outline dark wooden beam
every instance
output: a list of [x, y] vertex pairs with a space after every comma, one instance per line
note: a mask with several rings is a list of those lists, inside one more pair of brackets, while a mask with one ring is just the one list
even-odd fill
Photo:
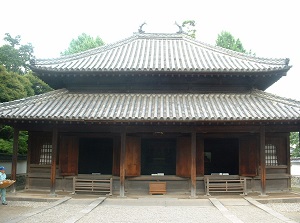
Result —
[[[121, 122], [107, 121], [88, 121], [84, 122], [82, 121], [78, 122], [62, 121], [41, 121], [35, 121], [33, 120], [28, 123], [19, 123], [18, 126], [19, 130], [34, 131], [52, 131], [54, 125], [58, 126], [59, 132], [97, 132], [116, 133], [120, 134], [123, 128], [127, 127], [127, 133], [148, 132], [173, 132], [190, 133], [192, 128], [196, 128], [196, 133], [220, 133], [224, 132], [239, 133], [245, 132], [246, 133], [260, 133], [260, 126], [264, 125], [267, 132], [296, 132], [299, 130], [300, 126], [299, 122], [286, 121], [282, 122], [278, 121], [245, 121], [241, 120], [235, 121], [207, 121], [203, 122], [185, 121], [178, 122], [169, 120], [165, 121], [150, 121], [146, 120], [140, 121], [141, 120], [128, 122], [128, 121]], [[16, 124], [12, 119], [8, 125], [16, 126]]]
[[50, 195], [55, 195], [55, 191], [56, 187], [55, 188], [56, 182], [56, 162], [57, 152], [58, 136], [58, 132], [57, 127], [54, 127], [52, 133], [52, 151], [51, 162], [52, 160], [51, 167], [51, 174], [50, 183], [51, 181], [50, 190]]
[[[11, 178], [12, 180], [16, 180], [17, 167], [17, 163], [18, 147], [19, 131], [19, 129], [15, 127], [14, 129], [13, 144], [13, 152], [12, 161]], [[11, 192], [14, 193], [16, 192], [16, 184], [13, 184], [11, 188]]]
[[125, 164], [126, 146], [126, 133], [124, 130], [121, 134], [121, 144], [120, 161], [120, 197], [125, 197]]
[[191, 135], [191, 168], [191, 198], [195, 198], [196, 196], [196, 132], [192, 132]]
[[265, 151], [265, 127], [261, 127], [260, 134], [260, 166], [261, 184], [261, 196], [266, 196], [266, 168]]

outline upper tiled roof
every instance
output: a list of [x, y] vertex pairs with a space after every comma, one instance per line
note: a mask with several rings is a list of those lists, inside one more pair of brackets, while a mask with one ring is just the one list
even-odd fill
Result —
[[224, 72], [229, 73], [279, 71], [287, 71], [290, 67], [288, 64], [289, 59], [282, 59], [260, 58], [241, 53], [210, 45], [200, 42], [184, 34], [134, 34], [133, 36], [113, 44], [106, 45], [80, 53], [54, 59], [40, 59], [33, 62], [31, 67], [35, 71], [48, 71], [63, 72], [90, 71], [95, 72], [138, 71], [181, 72]]
[[100, 93], [96, 93], [72, 92], [65, 89], [61, 89], [41, 95], [10, 102], [0, 104], [0, 120], [10, 119], [17, 120], [45, 120], [68, 121], [138, 121], [173, 121], [177, 122], [202, 121], [224, 121], [228, 120], [235, 121], [241, 120], [248, 121], [271, 121], [294, 120], [300, 120], [300, 102], [276, 96], [262, 91], [256, 90], [246, 93], [228, 93], [224, 94], [220, 93], [194, 94], [167, 94]]

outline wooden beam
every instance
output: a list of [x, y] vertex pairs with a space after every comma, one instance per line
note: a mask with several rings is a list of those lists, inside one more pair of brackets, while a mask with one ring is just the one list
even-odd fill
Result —
[[50, 190], [50, 195], [55, 195], [55, 191], [56, 187], [55, 188], [56, 182], [56, 162], [57, 152], [58, 136], [58, 132], [57, 127], [54, 127], [52, 133], [52, 148], [51, 165], [51, 172], [50, 183], [51, 181]]
[[[220, 133], [224, 132], [239, 133], [260, 133], [260, 125], [265, 125], [266, 132], [298, 132], [300, 126], [299, 122], [283, 122], [285, 123], [266, 121], [268, 122], [254, 121], [253, 122], [245, 121], [219, 122], [175, 122], [173, 121], [161, 122], [139, 121], [118, 123], [114, 122], [103, 122], [103, 125], [99, 125], [99, 121], [90, 122], [85, 124], [81, 122], [76, 123], [71, 121], [63, 123], [64, 122], [59, 122], [55, 125], [60, 129], [60, 132], [92, 132], [121, 133], [123, 128], [127, 128], [126, 133], [147, 132], [173, 132], [190, 133], [192, 128], [196, 128], [196, 133]], [[34, 131], [52, 131], [53, 123], [44, 123], [32, 121], [31, 123], [24, 123], [18, 124], [19, 130]], [[9, 124], [13, 123], [13, 119]]]
[[196, 132], [192, 132], [191, 135], [191, 168], [191, 198], [195, 198], [196, 196]]
[[[12, 163], [11, 174], [11, 178], [12, 180], [16, 180], [17, 167], [17, 163], [18, 147], [19, 131], [19, 129], [15, 127], [14, 129], [13, 144], [13, 150]], [[14, 193], [16, 192], [16, 184], [13, 184], [11, 188], [11, 192]]]
[[126, 133], [124, 130], [121, 134], [121, 143], [120, 160], [120, 197], [125, 197], [125, 164], [126, 146]]
[[260, 166], [261, 184], [261, 196], [266, 196], [266, 169], [265, 148], [265, 127], [261, 127], [260, 134]]

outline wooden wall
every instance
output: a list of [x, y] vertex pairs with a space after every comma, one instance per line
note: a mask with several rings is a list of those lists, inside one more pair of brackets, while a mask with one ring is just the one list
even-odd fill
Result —
[[[239, 140], [239, 174], [243, 176], [259, 176], [259, 134], [241, 134], [236, 136]], [[59, 174], [62, 176], [70, 176], [78, 174], [79, 136], [81, 135], [61, 135], [59, 139], [58, 154]], [[141, 137], [135, 136], [126, 136], [126, 153], [125, 162], [126, 176], [141, 176]], [[176, 159], [176, 175], [182, 177], [191, 177], [191, 136], [189, 135], [177, 137]], [[273, 168], [269, 173], [289, 173], [288, 164], [289, 159], [288, 154], [288, 134], [279, 134], [274, 133], [266, 135], [266, 144], [271, 143], [275, 145], [277, 149], [279, 168]], [[30, 132], [29, 136], [30, 154], [29, 160], [30, 164], [39, 164], [40, 149], [44, 142], [51, 142], [51, 133], [47, 132], [43, 133], [34, 132]], [[198, 135], [196, 143], [196, 170], [197, 176], [204, 176], [204, 139], [203, 135]], [[111, 136], [113, 139], [113, 155], [112, 174], [115, 176], [119, 176], [120, 172], [120, 137], [115, 136]]]
[[125, 175], [128, 176], [140, 176], [141, 174], [141, 141], [140, 137], [127, 136], [126, 139], [126, 148], [125, 167]]
[[259, 153], [259, 149], [258, 145], [259, 145], [258, 137], [251, 135], [253, 136], [248, 136], [240, 138], [239, 149], [239, 157], [240, 157], [239, 161], [239, 165], [240, 169], [239, 171], [241, 176], [250, 176], [252, 177], [258, 175], [258, 167], [259, 159], [258, 155]]
[[79, 145], [78, 138], [74, 136], [63, 136], [60, 138], [59, 149], [59, 158], [60, 170], [60, 174], [64, 176], [68, 176], [77, 175], [78, 173], [78, 165]]

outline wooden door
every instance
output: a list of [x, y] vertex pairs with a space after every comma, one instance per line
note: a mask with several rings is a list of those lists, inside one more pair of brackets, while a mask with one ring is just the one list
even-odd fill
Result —
[[182, 177], [190, 177], [191, 175], [191, 137], [178, 137], [177, 141], [177, 145], [176, 164], [176, 175]]
[[125, 169], [125, 175], [128, 176], [140, 176], [141, 174], [141, 140], [139, 137], [127, 136], [126, 137], [126, 142]]
[[258, 172], [258, 144], [258, 138], [254, 136], [248, 136], [240, 139], [239, 147], [240, 153], [240, 160], [239, 164], [240, 170], [239, 168], [240, 175], [245, 176], [256, 176]]
[[59, 152], [59, 157], [60, 171], [61, 175], [69, 176], [74, 175], [78, 175], [78, 160], [79, 146], [78, 139], [74, 136], [62, 136], [60, 141]]
[[[177, 176], [186, 177], [191, 177], [191, 137], [186, 136], [188, 137], [179, 137], [177, 140], [177, 145], [176, 164], [176, 174]], [[199, 176], [203, 176], [204, 174], [204, 142], [203, 138], [199, 137], [198, 137], [196, 141], [196, 175]]]

